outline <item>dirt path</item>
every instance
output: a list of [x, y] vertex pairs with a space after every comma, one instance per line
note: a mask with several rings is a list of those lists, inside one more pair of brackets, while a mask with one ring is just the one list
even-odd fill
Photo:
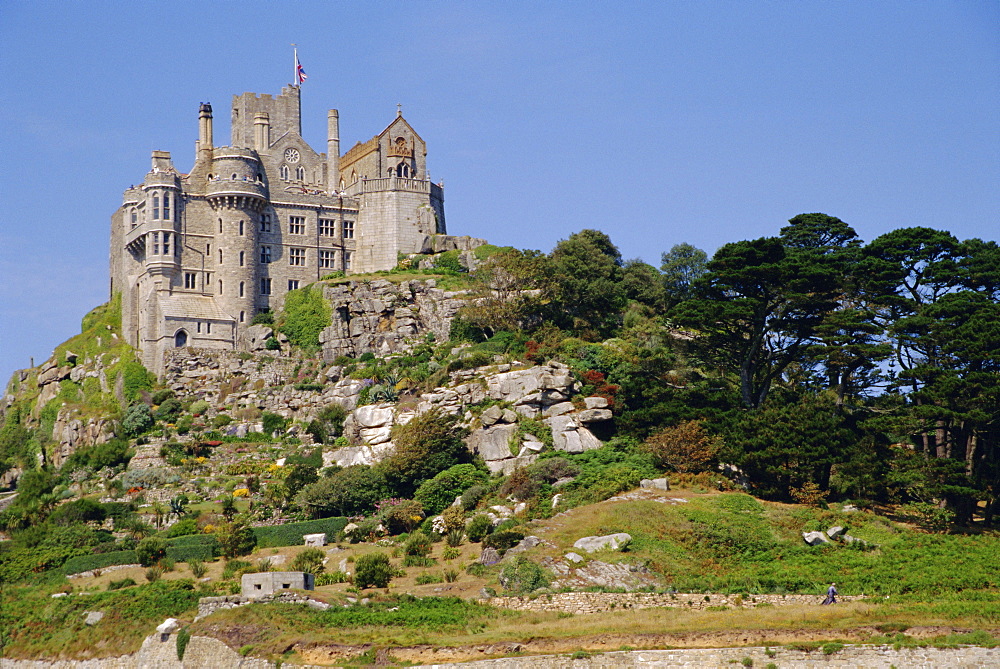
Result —
[[[836, 640], [862, 642], [881, 633], [873, 627], [858, 627], [846, 629], [725, 631], [697, 633], [631, 634], [609, 634], [559, 639], [554, 638], [449, 647], [438, 647], [427, 645], [379, 648], [378, 656], [384, 658], [387, 664], [390, 656], [401, 662], [428, 664], [477, 660], [520, 653], [526, 655], [562, 654], [580, 651], [600, 652], [627, 649], [704, 648], [752, 646], [779, 646], [788, 644]], [[323, 664], [344, 661], [371, 650], [373, 645], [312, 644], [292, 646], [306, 664]], [[910, 628], [905, 631], [908, 636], [919, 639], [971, 631], [964, 628], [935, 626]]]

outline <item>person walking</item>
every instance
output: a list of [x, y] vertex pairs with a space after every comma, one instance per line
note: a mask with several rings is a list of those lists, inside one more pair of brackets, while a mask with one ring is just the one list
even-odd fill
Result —
[[836, 603], [836, 596], [838, 593], [835, 583], [831, 583], [828, 589], [826, 599], [822, 603], [822, 605], [828, 605]]

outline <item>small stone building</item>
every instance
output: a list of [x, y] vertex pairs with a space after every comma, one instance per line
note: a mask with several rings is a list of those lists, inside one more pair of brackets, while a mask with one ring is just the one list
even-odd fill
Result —
[[263, 597], [289, 589], [314, 590], [315, 584], [315, 578], [313, 574], [302, 572], [261, 572], [263, 573], [244, 574], [241, 581], [243, 597], [252, 598]]

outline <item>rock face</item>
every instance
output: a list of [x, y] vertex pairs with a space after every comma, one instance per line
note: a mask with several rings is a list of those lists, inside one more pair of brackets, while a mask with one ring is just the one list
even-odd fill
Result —
[[436, 335], [439, 341], [446, 340], [450, 331], [451, 319], [465, 302], [464, 293], [448, 292], [437, 288], [435, 280], [419, 281], [408, 281], [395, 284], [385, 280], [378, 280], [368, 283], [356, 282], [324, 287], [324, 296], [333, 306], [332, 323], [320, 335], [324, 359], [331, 362], [339, 356], [356, 357], [368, 352], [380, 355], [404, 352], [423, 339], [429, 333]]
[[619, 550], [625, 547], [631, 542], [632, 538], [628, 533], [617, 533], [611, 535], [586, 537], [579, 539], [573, 544], [574, 548], [580, 549], [585, 551], [591, 553], [601, 550]]

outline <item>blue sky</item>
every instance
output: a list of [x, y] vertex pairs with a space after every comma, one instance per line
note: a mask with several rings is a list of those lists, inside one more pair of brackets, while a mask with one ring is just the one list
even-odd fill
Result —
[[661, 253], [684, 241], [711, 252], [726, 242], [772, 235], [794, 214], [818, 211], [841, 217], [867, 241], [897, 227], [920, 225], [949, 230], [960, 238], [998, 239], [1000, 199], [1000, 2], [979, 0], [872, 2], [851, 1], [467, 2], [35, 2], [8, 0], [0, 5], [0, 193], [0, 376], [48, 357], [54, 346], [78, 332], [81, 316], [108, 297], [108, 227], [123, 190], [144, 178], [151, 150], [171, 150], [177, 168], [187, 172], [193, 160], [199, 102], [211, 101], [216, 111], [215, 143], [228, 144], [230, 96], [246, 91], [278, 93], [291, 79], [293, 41], [310, 79], [303, 85], [303, 130], [308, 142], [325, 151], [326, 109], [340, 109], [342, 147], [370, 138], [392, 120], [397, 104], [428, 143], [431, 178], [444, 180], [449, 231], [545, 252], [573, 232], [587, 227], [605, 230], [625, 254], [658, 265]]

